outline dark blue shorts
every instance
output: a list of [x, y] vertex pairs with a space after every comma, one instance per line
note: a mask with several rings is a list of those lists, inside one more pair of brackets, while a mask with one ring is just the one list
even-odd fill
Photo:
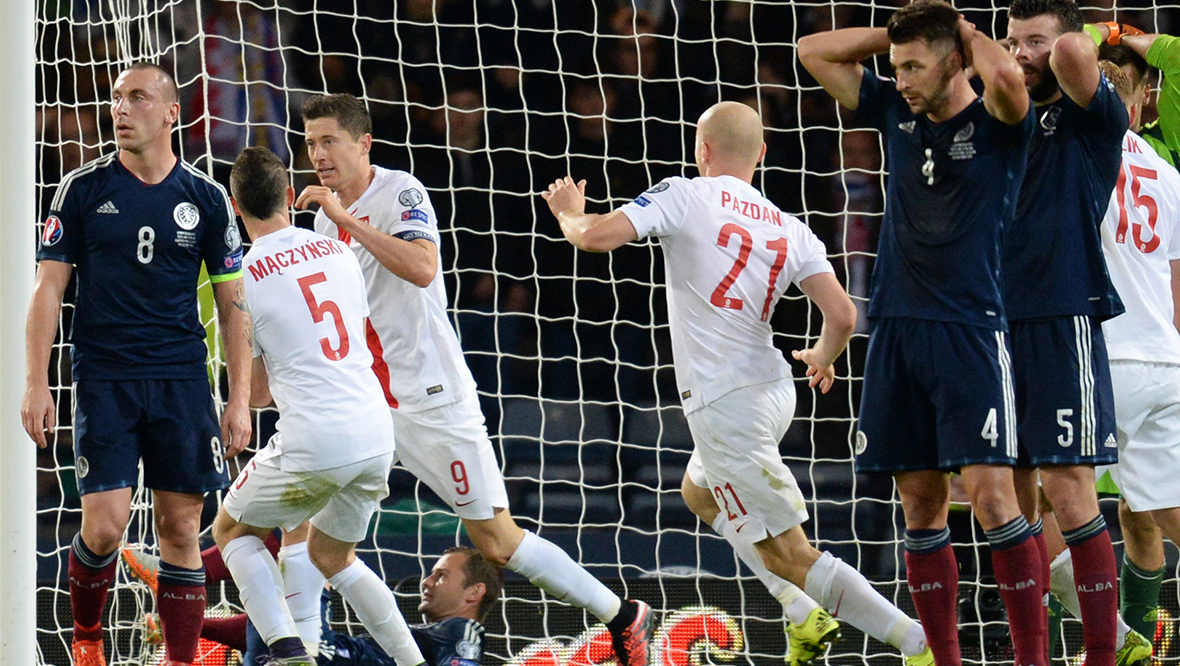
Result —
[[1063, 465], [1095, 465], [1116, 463], [1118, 456], [1114, 401], [1106, 346], [1100, 322], [1088, 315], [1015, 322], [1010, 323], [1020, 450], [1018, 466]]
[[887, 318], [873, 321], [869, 342], [856, 443], [856, 467], [861, 472], [890, 472], [924, 470], [955, 470], [965, 465], [982, 464], [1013, 465], [1016, 461], [1015, 411], [1009, 349], [1005, 333], [964, 324], [928, 320]]
[[148, 489], [189, 493], [202, 493], [227, 487], [230, 482], [220, 439], [220, 429], [208, 381], [198, 380], [133, 380], [111, 381], [83, 380], [75, 384], [74, 442], [79, 490], [82, 494], [135, 486], [138, 480], [139, 462], [143, 462], [144, 484]]

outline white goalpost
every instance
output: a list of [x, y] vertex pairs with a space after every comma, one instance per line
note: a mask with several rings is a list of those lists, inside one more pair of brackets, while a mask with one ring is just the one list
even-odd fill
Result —
[[[473, 372], [517, 520], [561, 546], [613, 589], [651, 603], [659, 620], [656, 666], [712, 663], [781, 664], [786, 648], [781, 607], [739, 563], [726, 543], [690, 514], [677, 494], [692, 445], [672, 377], [661, 250], [653, 242], [634, 243], [608, 256], [573, 252], [537, 195], [557, 176], [587, 177], [593, 210], [622, 205], [668, 175], [692, 175], [693, 123], [706, 107], [725, 98], [760, 108], [770, 150], [753, 184], [816, 231], [863, 315], [884, 194], [885, 161], [876, 133], [858, 129], [804, 72], [794, 53], [799, 37], [835, 26], [882, 25], [898, 2], [826, 0], [354, 0], [81, 0], [73, 2], [14, 2], [0, 29], [0, 63], [11, 78], [5, 127], [19, 140], [0, 141], [0, 191], [11, 216], [0, 228], [0, 445], [0, 569], [6, 607], [0, 611], [0, 662], [68, 665], [72, 629], [65, 558], [80, 521], [72, 444], [69, 326], [73, 299], [68, 293], [50, 370], [60, 425], [56, 445], [38, 453], [21, 428], [18, 409], [24, 388], [23, 327], [39, 222], [65, 173], [113, 149], [108, 89], [120, 70], [136, 60], [156, 61], [174, 74], [183, 98], [176, 144], [181, 156], [226, 184], [230, 164], [245, 145], [266, 145], [289, 164], [296, 190], [316, 181], [303, 147], [299, 105], [312, 94], [350, 92], [366, 102], [375, 122], [373, 162], [418, 176], [439, 213], [443, 263], [451, 315]], [[797, 418], [780, 448], [809, 500], [807, 532], [912, 615], [902, 559], [901, 512], [890, 480], [855, 474], [852, 452], [868, 331], [864, 324], [837, 367], [839, 384], [825, 397], [798, 381]], [[546, 597], [525, 581], [510, 579], [503, 604], [489, 616], [486, 663], [556, 666], [609, 663], [612, 655], [594, 618]], [[415, 619], [417, 583], [445, 548], [466, 540], [452, 513], [425, 487], [400, 468], [360, 554], [395, 588], [407, 618]], [[964, 511], [955, 513], [954, 542], [965, 573], [960, 602], [966, 661], [978, 664], [1012, 663], [982, 534]], [[163, 651], [145, 642], [143, 615], [155, 609], [151, 592], [120, 567], [105, 616], [107, 664], [156, 664]], [[772, 317], [776, 344], [785, 351], [802, 348], [819, 335], [819, 313], [793, 288]], [[827, 661], [859, 666], [897, 657], [882, 645], [848, 628]], [[1180, 31], [1180, 4], [1158, 0], [1117, 16], [1153, 29]], [[209, 374], [216, 393], [224, 393], [223, 366], [207, 281], [201, 314], [210, 334]], [[147, 494], [135, 493], [127, 542], [155, 548]], [[1005, 1], [957, 1], [980, 27], [1003, 34]], [[232, 582], [211, 585], [210, 606], [220, 613], [240, 611]], [[1170, 546], [1164, 607], [1176, 613], [1175, 549]], [[332, 623], [355, 632], [361, 626], [337, 598]], [[1081, 0], [1098, 20], [1115, 19], [1110, 0]], [[274, 432], [275, 411], [256, 413], [255, 433]], [[235, 664], [233, 654], [216, 650], [202, 664]], [[1073, 658], [1079, 643], [1070, 624], [1065, 640]]]

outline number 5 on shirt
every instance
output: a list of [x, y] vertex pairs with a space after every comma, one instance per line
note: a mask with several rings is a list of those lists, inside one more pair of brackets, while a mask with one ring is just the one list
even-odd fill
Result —
[[314, 285], [326, 282], [327, 279], [323, 271], [300, 278], [297, 280], [314, 322], [318, 323], [324, 320], [325, 314], [331, 313], [339, 340], [339, 347], [332, 348], [330, 339], [326, 336], [320, 339], [321, 348], [325, 356], [330, 360], [339, 361], [348, 355], [350, 348], [349, 337], [343, 321], [342, 313], [336, 303], [329, 299], [318, 303], [311, 289]]

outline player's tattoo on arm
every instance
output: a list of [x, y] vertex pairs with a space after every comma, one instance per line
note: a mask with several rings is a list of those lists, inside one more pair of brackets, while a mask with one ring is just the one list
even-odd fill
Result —
[[245, 297], [244, 286], [239, 282], [236, 290], [233, 295], [232, 306], [249, 316], [249, 308]]

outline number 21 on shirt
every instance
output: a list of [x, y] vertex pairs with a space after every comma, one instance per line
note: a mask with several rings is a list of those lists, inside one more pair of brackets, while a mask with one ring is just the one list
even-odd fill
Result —
[[[742, 310], [745, 304], [742, 299], [728, 296], [727, 293], [747, 265], [753, 246], [753, 238], [749, 231], [742, 226], [732, 223], [726, 223], [721, 229], [717, 243], [720, 247], [728, 247], [734, 234], [740, 238], [739, 254], [730, 270], [713, 291], [710, 302], [715, 307], [737, 310]], [[772, 303], [777, 278], [785, 264], [788, 250], [788, 242], [786, 238], [777, 238], [767, 242], [765, 248], [777, 254], [769, 272], [767, 292], [761, 312], [761, 321], [767, 321]]]

